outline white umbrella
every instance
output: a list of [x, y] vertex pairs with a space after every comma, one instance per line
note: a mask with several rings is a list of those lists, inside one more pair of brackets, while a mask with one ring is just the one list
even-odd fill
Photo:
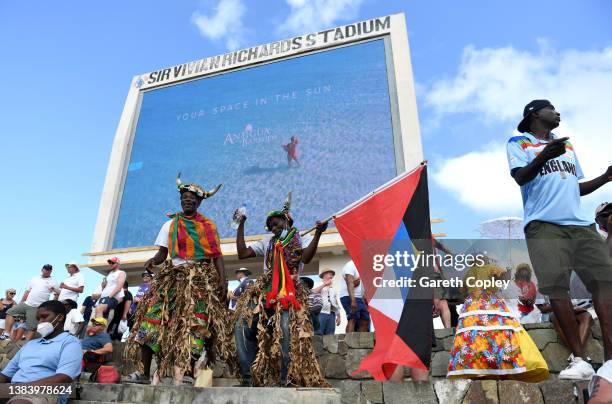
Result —
[[523, 224], [523, 219], [518, 217], [504, 216], [506, 217], [500, 217], [488, 220], [480, 224], [478, 230], [482, 236], [491, 239], [508, 240], [508, 263], [511, 268], [513, 266], [512, 255], [512, 240], [517, 239], [524, 239]]
[[505, 217], [501, 217], [488, 220], [480, 224], [478, 230], [481, 234], [484, 237], [496, 239], [524, 239], [523, 226], [523, 218], [507, 216]]

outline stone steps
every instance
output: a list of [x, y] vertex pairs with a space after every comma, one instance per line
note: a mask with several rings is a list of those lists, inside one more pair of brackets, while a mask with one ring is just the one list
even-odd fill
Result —
[[259, 404], [263, 403], [286, 404], [340, 404], [342, 399], [339, 391], [335, 389], [309, 388], [301, 388], [225, 387], [197, 388], [185, 386], [178, 387], [170, 386], [153, 386], [130, 384], [118, 384], [114, 385], [85, 383], [82, 390], [80, 400], [75, 400], [71, 402], [98, 402], [149, 403], [190, 404], [195, 402], [210, 404], [224, 403], [229, 404]]
[[135, 404], [137, 403], [132, 403], [121, 401], [122, 402], [112, 401], [106, 401], [108, 402], [101, 401], [81, 400], [69, 400], [69, 403], [74, 404], [115, 404], [119, 403], [124, 404]]
[[[552, 376], [546, 382], [531, 384], [513, 381], [450, 381], [445, 378], [455, 330], [449, 329], [435, 330], [436, 345], [432, 350], [431, 383], [414, 383], [408, 380], [400, 383], [380, 382], [374, 381], [368, 373], [353, 375], [363, 357], [370, 353], [375, 343], [375, 333], [353, 333], [314, 337], [313, 342], [322, 370], [332, 389], [258, 388], [235, 387], [239, 383], [222, 362], [213, 367], [213, 388], [201, 389], [190, 387], [152, 386], [126, 383], [115, 385], [84, 384], [83, 394], [78, 402], [175, 403], [289, 403], [293, 404], [310, 403], [322, 404], [331, 403], [373, 403], [378, 404], [393, 403], [504, 403], [584, 403], [582, 391], [587, 387], [587, 382], [576, 382], [557, 380], [558, 373], [567, 366], [569, 352], [550, 323], [524, 325], [548, 364]], [[587, 355], [591, 357], [595, 365], [603, 363], [602, 337], [598, 321], [596, 321], [586, 347]], [[113, 361], [126, 374], [133, 371], [134, 364], [123, 362], [123, 343], [114, 343]], [[8, 341], [0, 341], [0, 365], [6, 364], [21, 346]]]
[[575, 403], [584, 404], [583, 391], [588, 388], [588, 381], [582, 381], [576, 382], [553, 379], [539, 383], [527, 383], [515, 381], [496, 381], [492, 380], [484, 381], [434, 379], [426, 383], [417, 383], [410, 381], [396, 383], [392, 382], [362, 381], [351, 380], [333, 381], [331, 385], [340, 392], [343, 404], [389, 404], [404, 403], [427, 404], [470, 404], [474, 403], [499, 404], [517, 404], [521, 403], [538, 404], [552, 403], [557, 404]]
[[585, 403], [583, 392], [589, 386], [587, 381], [576, 382], [554, 379], [534, 384], [515, 381], [492, 381], [448, 380], [439, 378], [427, 383], [416, 383], [409, 380], [397, 383], [389, 382], [346, 380], [333, 380], [331, 389], [307, 388], [267, 388], [221, 387], [203, 388], [163, 386], [151, 386], [131, 384], [105, 385], [90, 383], [84, 384], [80, 400], [70, 400], [71, 403], [179, 403], [206, 403], [247, 404], [251, 403], [308, 404], [394, 404], [398, 403], [433, 404], [469, 404], [476, 403], [499, 404], [516, 404], [520, 403], [537, 404]]

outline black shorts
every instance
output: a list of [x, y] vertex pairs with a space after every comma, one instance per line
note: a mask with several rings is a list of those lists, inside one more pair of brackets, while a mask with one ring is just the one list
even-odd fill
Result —
[[103, 304], [107, 305], [107, 309], [105, 310], [109, 311], [112, 310], [117, 306], [118, 302], [114, 297], [105, 297], [101, 298], [98, 304]]

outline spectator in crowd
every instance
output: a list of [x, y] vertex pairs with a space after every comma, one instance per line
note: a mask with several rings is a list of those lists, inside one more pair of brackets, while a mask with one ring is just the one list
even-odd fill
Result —
[[92, 296], [93, 300], [99, 300], [102, 294], [102, 292], [106, 287], [107, 286], [107, 282], [106, 277], [103, 277], [103, 278], [100, 284], [94, 291], [91, 296]]
[[[607, 360], [602, 367], [598, 369], [597, 373], [591, 380], [589, 387], [589, 391], [591, 398], [589, 404], [600, 404], [612, 402], [612, 360]], [[610, 257], [612, 257], [612, 203], [604, 202], [597, 207], [595, 214], [595, 220], [600, 229], [606, 234], [606, 241]], [[601, 323], [602, 329], [605, 326]]]
[[333, 287], [333, 280], [335, 275], [335, 271], [328, 269], [324, 269], [319, 275], [323, 282], [312, 290], [313, 293], [319, 293], [321, 296], [322, 307], [318, 317], [319, 325], [315, 332], [316, 335], [328, 335], [335, 334], [335, 327], [340, 325], [340, 305], [338, 301], [338, 295], [336, 291]]
[[599, 228], [605, 235], [609, 254], [612, 258], [612, 203], [604, 202], [597, 207], [595, 214], [595, 219], [597, 224]]
[[6, 315], [7, 311], [13, 307], [16, 303], [14, 299], [16, 292], [16, 290], [11, 288], [12, 289], [7, 289], [6, 293], [5, 298], [0, 301], [0, 341], [10, 337], [11, 330], [7, 330], [5, 335], [5, 323]]
[[50, 294], [54, 294], [56, 299], [59, 292], [55, 280], [50, 277], [53, 269], [50, 264], [46, 264], [42, 267], [41, 276], [37, 276], [31, 279], [28, 285], [20, 303], [7, 311], [5, 330], [11, 330], [14, 323], [13, 316], [25, 316], [28, 332], [25, 339], [30, 340], [34, 338], [36, 332], [37, 322], [37, 309], [40, 304], [49, 300]]
[[105, 355], [112, 354], [113, 350], [112, 342], [110, 337], [106, 331], [109, 322], [103, 317], [97, 317], [91, 320], [91, 325], [87, 330], [87, 335], [81, 342], [81, 347], [83, 352], [90, 352], [99, 355]]
[[229, 307], [232, 311], [236, 309], [236, 304], [238, 299], [246, 289], [248, 285], [252, 284], [253, 280], [249, 278], [251, 271], [243, 267], [236, 270], [236, 278], [240, 284], [233, 290], [228, 292], [229, 303]]
[[308, 297], [308, 302], [310, 314], [310, 319], [312, 324], [315, 331], [319, 328], [319, 313], [321, 312], [322, 306], [321, 294], [313, 291], [314, 285], [314, 281], [308, 277], [304, 276], [299, 278], [304, 284], [309, 292]]
[[83, 370], [87, 372], [95, 372], [99, 367], [101, 365], [106, 363], [112, 359], [113, 345], [110, 337], [106, 330], [108, 322], [104, 317], [98, 317], [91, 320], [91, 325], [87, 329], [87, 335], [81, 342], [83, 365]]
[[41, 337], [30, 341], [21, 348], [0, 374], [0, 383], [23, 383], [33, 385], [51, 385], [61, 383], [72, 383], [81, 372], [82, 353], [78, 339], [64, 331], [65, 307], [62, 303], [56, 300], [42, 302], [37, 307], [36, 313], [37, 321], [37, 330]]
[[11, 333], [9, 338], [13, 341], [19, 341], [23, 339], [27, 329], [26, 319], [25, 316], [19, 316], [17, 315], [13, 317], [14, 321]]
[[517, 308], [520, 315], [520, 319], [521, 323], [535, 323], [540, 321], [540, 314], [535, 305], [535, 301], [537, 293], [537, 287], [531, 278], [532, 274], [532, 270], [529, 264], [523, 263], [518, 265], [515, 271], [514, 281], [519, 291]]
[[68, 299], [72, 300], [76, 302], [78, 301], [79, 294], [83, 292], [85, 284], [85, 280], [78, 266], [75, 262], [69, 262], [71, 263], [65, 264], [65, 266], [70, 276], [63, 281], [59, 286], [60, 292], [58, 300], [62, 301]]
[[123, 298], [115, 308], [113, 317], [108, 326], [107, 330], [110, 335], [112, 340], [121, 341], [123, 333], [119, 331], [119, 324], [123, 321], [127, 322], [130, 309], [133, 301], [133, 297], [131, 293], [128, 289], [128, 283], [126, 280], [124, 283], [124, 294]]
[[[93, 311], [99, 299], [103, 289], [106, 287], [106, 278], [103, 278], [101, 283], [92, 294], [91, 296], [86, 297], [81, 308], [81, 312], [83, 315], [83, 321], [85, 325], [89, 324], [90, 319]], [[79, 335], [79, 338], [82, 339], [85, 337], [86, 327], [83, 327]]]
[[536, 307], [539, 309], [540, 313], [540, 322], [542, 323], [551, 321], [551, 318], [550, 320], [552, 310], [550, 307], [550, 302], [548, 297], [547, 296], [543, 296], [543, 297], [536, 298], [535, 303]]
[[[592, 297], [582, 282], [576, 274], [572, 272], [570, 280], [570, 295], [578, 330], [578, 335], [581, 346], [585, 349], [588, 338], [591, 334], [591, 328], [597, 316], [593, 308]], [[567, 347], [567, 341], [559, 322], [553, 314], [550, 314], [550, 319]], [[549, 303], [540, 306], [540, 310], [544, 313], [553, 313]], [[587, 362], [591, 362], [590, 358], [586, 357]]]
[[123, 298], [124, 294], [124, 290], [123, 285], [126, 279], [126, 273], [120, 269], [120, 260], [116, 256], [107, 261], [110, 266], [110, 270], [106, 277], [106, 286], [102, 291], [100, 300], [97, 305], [95, 311], [95, 317], [103, 317], [107, 318], [109, 311], [114, 309]]
[[521, 189], [525, 213], [524, 228], [529, 255], [537, 278], [539, 291], [549, 297], [552, 310], [562, 329], [571, 352], [568, 367], [559, 374], [559, 379], [589, 379], [594, 373], [593, 367], [584, 360], [584, 350], [580, 342], [574, 311], [569, 295], [570, 275], [574, 270], [592, 294], [594, 306], [600, 321], [605, 360], [612, 360], [612, 306], [608, 303], [612, 296], [612, 262], [607, 245], [597, 232], [592, 219], [581, 212], [580, 197], [590, 194], [612, 180], [612, 166], [608, 167], [603, 174], [593, 180], [578, 182], [584, 177], [576, 152], [567, 137], [559, 138], [551, 131], [559, 126], [560, 115], [548, 100], [534, 100], [525, 106], [522, 119], [517, 128], [522, 134], [508, 140], [507, 151], [510, 173]]
[[[451, 310], [448, 302], [451, 298], [451, 292], [449, 287], [438, 287], [434, 289], [434, 296], [433, 300], [434, 308], [434, 316], [440, 316], [444, 328], [451, 328]], [[440, 266], [434, 260], [434, 279], [441, 281], [446, 280], [445, 274]], [[434, 249], [445, 254], [452, 255], [452, 252], [445, 247], [442, 243], [435, 239], [434, 240]], [[434, 345], [435, 343], [435, 336], [434, 338]]]
[[134, 320], [138, 306], [139, 302], [145, 297], [148, 292], [150, 288], [151, 282], [153, 278], [153, 273], [146, 271], [141, 273], [142, 283], [133, 299], [129, 312], [128, 317], [128, 327], [131, 329], [134, 323]]
[[363, 290], [357, 269], [352, 259], [344, 265], [342, 269], [344, 282], [340, 282], [339, 291], [340, 301], [347, 315], [347, 323], [346, 332], [352, 332], [357, 331], [366, 333], [369, 329], [370, 318], [363, 294]]
[[72, 335], [78, 336], [81, 332], [85, 325], [83, 316], [78, 309], [78, 304], [73, 300], [69, 299], [65, 299], [61, 301], [65, 306], [66, 310], [66, 316], [64, 326], [64, 330], [69, 332]]

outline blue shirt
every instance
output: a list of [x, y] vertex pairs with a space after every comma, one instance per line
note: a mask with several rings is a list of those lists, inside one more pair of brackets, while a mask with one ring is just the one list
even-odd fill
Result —
[[[566, 152], [562, 155], [547, 162], [534, 179], [521, 186], [521, 191], [524, 209], [524, 225], [527, 226], [531, 221], [536, 220], [562, 225], [573, 225], [588, 226], [594, 222], [580, 211], [580, 193], [578, 180], [584, 178], [583, 173], [573, 147], [570, 142], [566, 141]], [[510, 138], [507, 145], [507, 153], [510, 170], [528, 165], [544, 148], [548, 142], [537, 138], [527, 133], [522, 135]], [[551, 139], [556, 137], [551, 133]]]
[[105, 345], [112, 342], [110, 337], [108, 333], [104, 332], [100, 332], [91, 336], [87, 335], [81, 342], [82, 350], [96, 350], [100, 349]]
[[76, 337], [71, 335], [67, 332], [63, 332], [54, 338], [50, 339], [39, 338], [31, 340], [19, 350], [2, 372], [6, 376], [11, 378], [11, 383], [25, 383], [35, 381], [61, 373], [70, 377], [74, 380], [81, 372], [82, 366], [82, 355], [81, 345]]

